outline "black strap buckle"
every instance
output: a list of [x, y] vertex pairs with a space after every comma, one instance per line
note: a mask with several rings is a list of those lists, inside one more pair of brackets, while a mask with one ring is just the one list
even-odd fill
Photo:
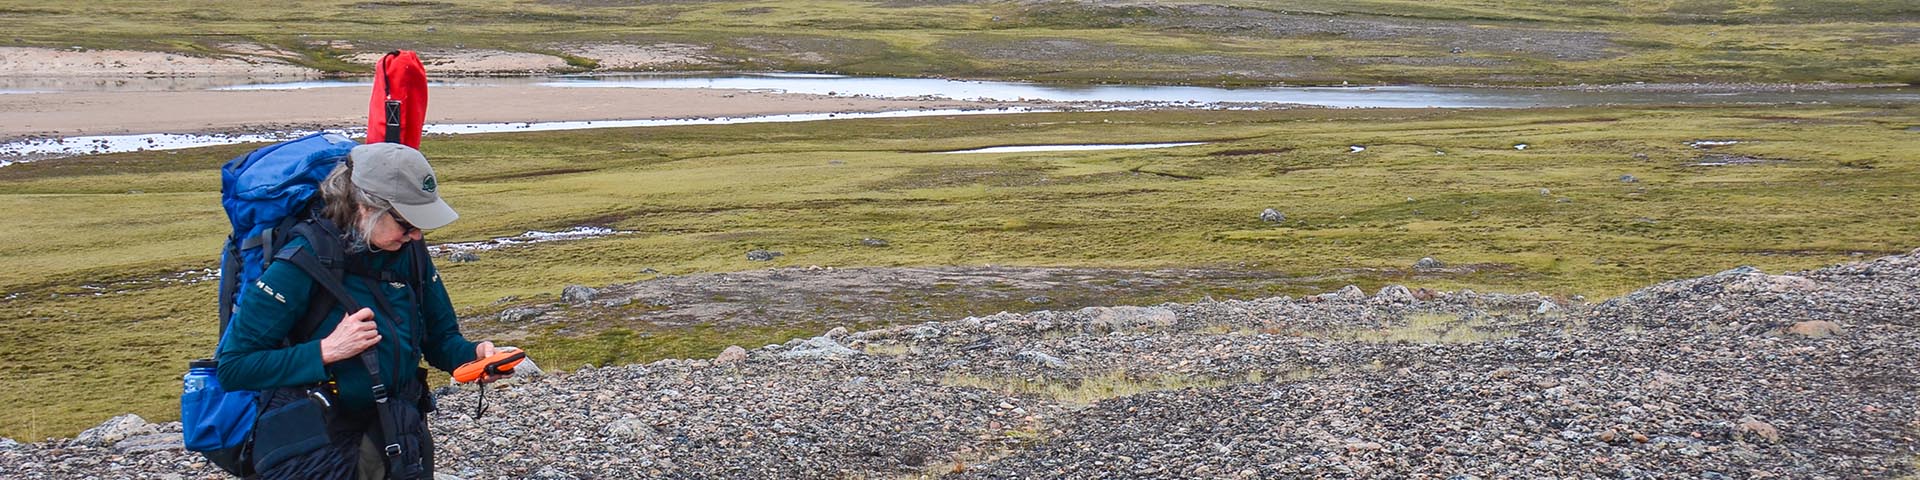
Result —
[[398, 443], [386, 445], [383, 450], [386, 456], [389, 457], [398, 457], [402, 452], [402, 448]]
[[377, 403], [385, 403], [389, 397], [386, 385], [382, 383], [380, 384], [376, 384], [372, 386], [372, 393]]

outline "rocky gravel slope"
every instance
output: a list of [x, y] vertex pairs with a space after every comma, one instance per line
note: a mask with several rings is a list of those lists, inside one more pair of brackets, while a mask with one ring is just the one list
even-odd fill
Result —
[[[1898, 478], [1915, 474], [1920, 447], [1920, 256], [1920, 252], [1782, 276], [1740, 268], [1708, 277], [1664, 283], [1595, 305], [1530, 295], [1447, 293], [1389, 287], [1370, 296], [1353, 288], [1314, 297], [1013, 313], [852, 333], [840, 330], [779, 345], [729, 350], [717, 358], [598, 368], [502, 382], [486, 395], [487, 414], [475, 419], [473, 387], [445, 389], [432, 423], [441, 446], [440, 472], [465, 478], [1227, 478]], [[197, 456], [161, 442], [178, 427], [120, 418], [78, 438], [23, 444], [0, 441], [0, 471], [10, 478], [200, 478], [214, 473]]]

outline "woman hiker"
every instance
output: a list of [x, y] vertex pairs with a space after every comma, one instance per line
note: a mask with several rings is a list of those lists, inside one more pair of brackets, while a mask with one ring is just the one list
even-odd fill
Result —
[[[472, 343], [461, 334], [446, 289], [429, 261], [423, 261], [426, 250], [408, 243], [422, 241], [422, 230], [442, 227], [458, 216], [439, 196], [431, 168], [419, 151], [393, 142], [360, 145], [319, 185], [320, 215], [337, 227], [345, 254], [341, 287], [364, 308], [349, 312], [292, 261], [274, 261], [255, 284], [245, 286], [226, 341], [218, 352], [218, 380], [229, 388], [260, 390], [313, 385], [327, 396], [326, 437], [333, 443], [280, 471], [261, 472], [263, 477], [389, 478], [388, 455], [402, 441], [385, 436], [383, 422], [393, 422], [401, 432], [414, 433], [405, 447], [418, 453], [394, 458], [413, 458], [416, 466], [404, 474], [432, 478], [432, 441], [423, 414], [432, 409], [419, 359], [448, 373], [464, 363], [498, 353], [491, 342]], [[393, 403], [415, 409], [398, 420], [384, 419], [377, 409], [371, 368], [375, 363]], [[311, 335], [297, 338], [292, 330], [312, 305], [328, 309]], [[307, 237], [296, 237], [280, 250], [283, 255], [293, 249], [316, 250]], [[355, 359], [372, 348], [378, 362]], [[272, 434], [255, 430], [256, 439]]]

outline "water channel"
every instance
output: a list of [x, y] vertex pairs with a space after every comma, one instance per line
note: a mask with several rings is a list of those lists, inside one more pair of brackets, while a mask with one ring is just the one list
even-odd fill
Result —
[[[1097, 85], [1078, 86], [996, 81], [867, 77], [815, 74], [773, 73], [706, 76], [670, 75], [603, 75], [496, 78], [454, 78], [435, 81], [438, 86], [477, 87], [515, 85], [555, 88], [632, 88], [640, 96], [646, 89], [703, 88], [891, 98], [932, 97], [969, 100], [1084, 102], [1114, 109], [1160, 106], [1250, 109], [1282, 105], [1303, 105], [1338, 108], [1523, 108], [1601, 105], [1727, 104], [1920, 104], [1920, 88], [1819, 89], [1747, 91], [1637, 91], [1633, 89], [1552, 89], [1416, 86], [1272, 87], [1231, 88], [1187, 86]], [[19, 160], [142, 150], [160, 150], [288, 139], [312, 132], [288, 132], [235, 135], [148, 134], [32, 139], [0, 144], [0, 167]], [[0, 78], [0, 95], [84, 91], [277, 90], [324, 88], [369, 88], [368, 80], [336, 79], [56, 79]], [[576, 121], [559, 122], [429, 125], [429, 134], [460, 134], [674, 125], [719, 124], [969, 114], [1025, 113], [1043, 110], [1011, 109], [981, 110], [923, 110], [863, 113], [816, 113], [727, 118]], [[344, 128], [336, 132], [354, 136], [360, 132]]]

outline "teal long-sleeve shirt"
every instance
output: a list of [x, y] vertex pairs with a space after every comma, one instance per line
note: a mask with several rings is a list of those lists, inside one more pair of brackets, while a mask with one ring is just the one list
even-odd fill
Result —
[[[347, 312], [337, 301], [309, 340], [282, 349], [281, 345], [305, 313], [309, 302], [328, 295], [305, 272], [290, 262], [278, 261], [270, 264], [256, 283], [240, 286], [242, 295], [219, 351], [217, 377], [223, 386], [230, 389], [257, 390], [314, 384], [332, 379], [337, 382], [342, 407], [357, 411], [370, 411], [373, 405], [370, 377], [361, 360], [350, 358], [328, 365], [322, 363], [320, 341], [335, 329]], [[361, 277], [349, 275], [343, 285], [351, 297], [374, 312], [381, 340], [377, 345], [383, 378], [390, 391], [413, 379], [418, 354], [432, 367], [448, 372], [475, 359], [475, 345], [460, 333], [455, 312], [436, 269], [429, 262], [423, 299], [415, 299], [412, 287], [399, 283], [373, 282], [375, 293]], [[410, 257], [405, 249], [399, 252], [374, 252], [350, 255], [348, 261], [405, 275], [410, 272]], [[395, 312], [383, 312], [374, 296], [383, 294]], [[285, 247], [311, 250], [305, 238], [296, 238]], [[414, 352], [413, 337], [421, 334], [419, 345], [424, 352]]]

